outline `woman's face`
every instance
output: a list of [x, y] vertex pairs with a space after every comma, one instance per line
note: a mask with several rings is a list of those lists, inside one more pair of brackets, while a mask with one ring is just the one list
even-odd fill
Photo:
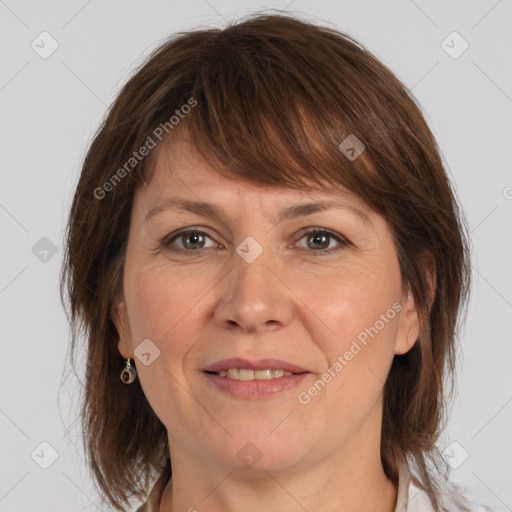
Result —
[[[411, 296], [403, 295], [400, 271], [391, 233], [384, 219], [352, 194], [332, 189], [322, 193], [248, 184], [223, 178], [210, 168], [186, 139], [176, 139], [158, 154], [156, 173], [150, 183], [137, 191], [133, 205], [124, 272], [122, 307], [114, 317], [120, 335], [119, 350], [124, 357], [134, 357], [141, 385], [152, 408], [168, 430], [171, 455], [178, 454], [230, 470], [249, 468], [266, 470], [307, 467], [330, 458], [379, 456], [383, 388], [394, 354], [408, 352], [419, 334], [418, 314]], [[264, 370], [292, 364], [302, 374], [262, 380], [240, 380], [207, 374], [205, 370], [221, 360], [241, 357], [249, 362], [220, 363], [220, 367], [260, 368], [255, 377], [270, 376]], [[175, 204], [180, 201], [207, 203], [219, 214], [214, 217], [206, 206], [197, 206], [190, 211]], [[304, 208], [312, 202], [335, 201], [339, 206]], [[282, 363], [258, 362], [263, 359], [279, 359]], [[238, 376], [251, 379], [253, 373], [245, 371]]]

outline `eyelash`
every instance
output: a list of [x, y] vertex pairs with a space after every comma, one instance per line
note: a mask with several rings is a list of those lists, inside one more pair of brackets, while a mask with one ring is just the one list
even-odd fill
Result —
[[[351, 244], [346, 238], [332, 231], [322, 228], [312, 228], [301, 236], [298, 241], [311, 234], [324, 234], [335, 240], [339, 243], [339, 247], [332, 249], [327, 249], [315, 251], [316, 250], [310, 250], [316, 255], [329, 255], [337, 252], [345, 248]], [[162, 245], [168, 250], [174, 253], [181, 254], [197, 254], [206, 249], [190, 250], [192, 249], [176, 249], [171, 247], [171, 242], [179, 237], [192, 234], [200, 234], [212, 239], [212, 238], [206, 231], [199, 229], [188, 229], [188, 230], [176, 233], [169, 237], [170, 235], [166, 236], [162, 241]]]

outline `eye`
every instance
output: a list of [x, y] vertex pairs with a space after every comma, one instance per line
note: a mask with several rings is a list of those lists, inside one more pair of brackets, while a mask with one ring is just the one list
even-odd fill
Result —
[[[208, 234], [206, 231], [198, 229], [189, 229], [169, 236], [162, 240], [162, 245], [172, 252], [182, 254], [200, 253], [202, 250], [217, 246], [219, 246]], [[322, 228], [313, 228], [306, 232], [298, 241], [306, 239], [306, 247], [300, 247], [306, 250], [312, 248], [314, 255], [332, 254], [350, 245], [349, 241], [341, 235]], [[209, 246], [204, 245], [209, 238], [213, 243]], [[329, 248], [333, 241], [337, 242], [338, 246]]]
[[[308, 231], [300, 240], [306, 239], [307, 248], [320, 249], [322, 250], [314, 250], [315, 255], [330, 254], [334, 253], [350, 245], [349, 241], [341, 235], [321, 228], [315, 228]], [[333, 248], [328, 249], [333, 240], [338, 242], [338, 246]]]
[[[205, 248], [205, 241], [207, 238], [213, 241], [209, 235], [204, 230], [192, 229], [174, 235], [170, 238], [163, 239], [163, 245], [172, 252], [179, 253], [183, 253], [198, 252]], [[175, 240], [182, 244], [182, 248], [174, 248]], [[212, 246], [218, 245], [214, 243]]]

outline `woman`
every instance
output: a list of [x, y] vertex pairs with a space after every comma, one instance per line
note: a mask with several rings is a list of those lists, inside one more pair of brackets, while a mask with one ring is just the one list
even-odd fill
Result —
[[171, 37], [151, 55], [121, 90], [87, 153], [70, 214], [61, 289], [69, 294], [74, 351], [81, 328], [87, 334], [88, 354], [83, 411], [84, 441], [90, 465], [107, 502], [126, 511], [134, 498], [146, 501], [138, 511], [334, 510], [424, 511], [473, 510], [458, 490], [448, 485], [446, 467], [436, 443], [441, 432], [454, 371], [456, 330], [469, 290], [469, 262], [465, 227], [433, 136], [411, 94], [385, 66], [348, 35], [288, 16], [258, 15], [223, 29], [196, 30]]

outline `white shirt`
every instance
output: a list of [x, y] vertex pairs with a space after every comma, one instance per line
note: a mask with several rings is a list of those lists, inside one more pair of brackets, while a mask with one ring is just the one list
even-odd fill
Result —
[[[407, 465], [402, 465], [399, 471], [399, 479], [397, 497], [397, 503], [394, 512], [435, 512], [427, 493], [419, 488], [412, 482], [409, 469]], [[443, 510], [447, 512], [492, 512], [489, 508], [473, 504], [460, 488], [452, 483], [448, 483], [441, 497]]]

